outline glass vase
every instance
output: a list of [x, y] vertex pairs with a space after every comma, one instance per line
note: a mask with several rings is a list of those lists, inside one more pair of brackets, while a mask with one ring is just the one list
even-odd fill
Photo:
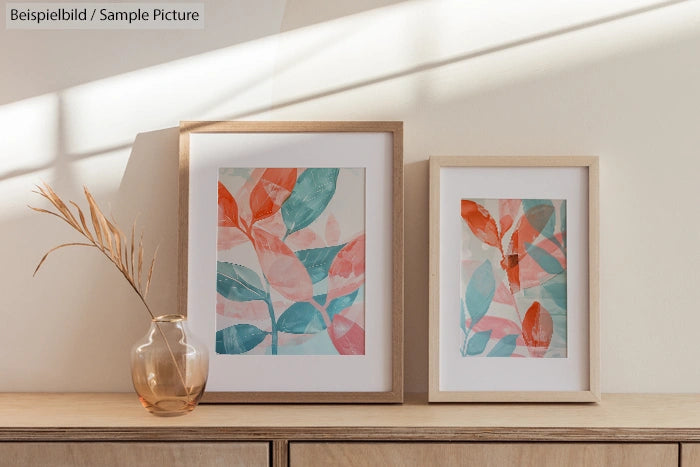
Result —
[[131, 365], [133, 385], [144, 408], [155, 415], [164, 416], [172, 416], [186, 414], [196, 407], [204, 391], [208, 374], [208, 353], [205, 347], [192, 337], [187, 327], [186, 319], [180, 315], [164, 315], [153, 319], [149, 330], [143, 338], [134, 344], [131, 354]]

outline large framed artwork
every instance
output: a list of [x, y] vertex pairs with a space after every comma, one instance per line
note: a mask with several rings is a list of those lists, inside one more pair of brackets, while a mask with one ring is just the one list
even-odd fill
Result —
[[182, 122], [180, 126], [180, 186], [179, 299], [180, 312], [187, 315], [192, 333], [209, 346], [210, 374], [203, 402], [402, 402], [403, 396], [403, 301], [402, 122]]
[[594, 402], [599, 400], [598, 247], [598, 162], [596, 157], [457, 157], [442, 156], [430, 158], [430, 237], [429, 400], [436, 402]]

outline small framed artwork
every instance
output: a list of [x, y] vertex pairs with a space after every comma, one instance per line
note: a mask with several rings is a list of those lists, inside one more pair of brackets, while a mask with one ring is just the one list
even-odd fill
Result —
[[223, 403], [230, 402], [403, 402], [403, 299], [402, 122], [182, 122], [180, 126], [180, 183], [179, 304], [193, 334], [210, 347], [210, 373], [203, 402]]
[[596, 157], [440, 157], [430, 158], [430, 236], [429, 401], [434, 402], [595, 402], [599, 400], [598, 247], [598, 162]]

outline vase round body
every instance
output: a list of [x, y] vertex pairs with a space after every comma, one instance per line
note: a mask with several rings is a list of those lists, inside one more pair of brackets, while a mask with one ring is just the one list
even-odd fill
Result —
[[143, 406], [154, 415], [171, 416], [188, 413], [196, 407], [204, 391], [208, 374], [208, 354], [206, 348], [193, 338], [188, 330], [185, 318], [180, 315], [165, 315], [154, 318], [146, 335], [133, 346], [131, 354], [131, 365], [133, 385]]

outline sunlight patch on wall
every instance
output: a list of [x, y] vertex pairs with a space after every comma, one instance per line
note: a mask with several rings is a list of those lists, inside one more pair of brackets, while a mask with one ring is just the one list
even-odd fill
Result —
[[221, 119], [228, 113], [242, 112], [269, 99], [268, 85], [275, 55], [275, 42], [271, 37], [225, 49], [89, 83], [69, 89], [64, 92], [66, 109], [65, 114], [66, 148], [70, 154], [94, 153], [104, 149], [132, 143], [136, 133], [177, 126], [180, 120], [214, 118], [213, 108]]
[[[125, 166], [131, 146], [137, 133], [176, 126], [180, 120], [203, 119], [317, 118], [360, 119], [377, 118], [398, 119], [417, 102], [450, 100], [567, 67], [627, 48], [643, 46], [700, 25], [700, 7], [687, 2], [608, 22], [606, 18], [660, 3], [647, 0], [596, 0], [588, 2], [570, 2], [558, 9], [547, 8], [544, 0], [525, 2], [507, 0], [496, 7], [488, 0], [466, 1], [407, 1], [148, 68], [76, 86], [60, 92], [0, 106], [0, 125], [13, 129], [7, 154], [19, 155], [0, 159], [0, 176], [51, 164], [57, 155], [66, 169], [76, 160], [110, 153]], [[561, 33], [583, 25], [585, 29]]]
[[0, 106], [0, 127], [5, 135], [2, 139], [3, 153], [0, 157], [0, 180], [16, 173], [41, 167], [51, 162], [57, 154], [56, 142], [58, 131], [58, 97], [53, 94], [48, 94]]

